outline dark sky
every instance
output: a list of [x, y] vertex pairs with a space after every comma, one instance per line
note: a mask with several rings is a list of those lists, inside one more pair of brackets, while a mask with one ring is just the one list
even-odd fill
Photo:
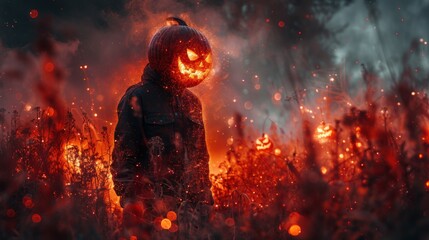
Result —
[[[124, 7], [125, 1], [119, 0], [107, 0], [77, 1], [57, 0], [39, 1], [35, 0], [27, 1], [1, 0], [0, 5], [0, 36], [3, 44], [7, 47], [13, 48], [18, 47], [23, 47], [32, 43], [37, 35], [37, 23], [40, 18], [48, 18], [55, 22], [68, 25], [62, 26], [55, 26], [59, 28], [55, 33], [58, 39], [67, 40], [71, 38], [79, 38], [83, 37], [78, 30], [80, 25], [91, 25], [95, 28], [102, 29], [110, 28], [109, 23], [105, 16], [110, 13], [122, 15], [126, 14]], [[36, 19], [32, 19], [29, 13], [32, 9], [36, 9], [39, 14]], [[74, 27], [74, 29], [66, 29], [67, 27]], [[72, 32], [67, 32], [69, 30]]]

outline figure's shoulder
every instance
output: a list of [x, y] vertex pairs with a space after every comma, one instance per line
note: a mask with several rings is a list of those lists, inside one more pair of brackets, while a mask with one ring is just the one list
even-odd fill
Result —
[[137, 83], [135, 84], [134, 84], [128, 87], [127, 90], [126, 90], [124, 95], [128, 95], [132, 94], [135, 90], [141, 86], [141, 83]]
[[193, 92], [188, 89], [185, 89], [183, 93], [183, 97], [187, 100], [191, 102], [196, 104], [201, 105], [201, 101], [200, 100]]
[[153, 83], [145, 81], [142, 81], [131, 86], [127, 89], [124, 95], [127, 96], [135, 96], [142, 97], [156, 90], [156, 86]]

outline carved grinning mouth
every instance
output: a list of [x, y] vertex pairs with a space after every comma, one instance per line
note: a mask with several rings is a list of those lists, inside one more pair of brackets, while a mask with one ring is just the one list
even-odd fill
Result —
[[196, 69], [191, 68], [187, 68], [185, 64], [181, 61], [180, 57], [178, 57], [178, 67], [180, 71], [181, 74], [188, 75], [190, 78], [195, 79], [195, 78], [201, 80], [203, 79], [209, 74], [210, 70], [210, 69], [203, 71]]

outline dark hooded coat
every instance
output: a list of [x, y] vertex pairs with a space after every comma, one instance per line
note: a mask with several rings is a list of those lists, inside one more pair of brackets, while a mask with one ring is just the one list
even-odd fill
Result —
[[117, 109], [118, 115], [118, 122], [116, 126], [114, 136], [115, 142], [113, 154], [113, 162], [111, 166], [115, 191], [121, 198], [121, 202], [128, 199], [161, 197], [166, 195], [175, 197], [178, 201], [202, 202], [209, 204], [214, 204], [210, 189], [211, 185], [209, 178], [209, 156], [206, 146], [204, 126], [202, 118], [202, 107], [198, 98], [189, 90], [175, 86], [169, 79], [165, 80], [148, 65], [145, 69], [141, 82], [130, 87], [128, 89], [120, 101]]

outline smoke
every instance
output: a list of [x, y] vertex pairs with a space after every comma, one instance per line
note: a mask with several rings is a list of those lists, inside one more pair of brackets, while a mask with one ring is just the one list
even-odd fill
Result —
[[[352, 4], [336, 14], [329, 23], [329, 27], [335, 29], [343, 25], [347, 26], [344, 30], [336, 35], [336, 37], [340, 43], [335, 49], [334, 54], [334, 62], [339, 65], [343, 65], [351, 79], [355, 79], [351, 88], [358, 89], [356, 79], [359, 79], [360, 75], [359, 65], [363, 63], [372, 67], [375, 72], [384, 80], [383, 85], [388, 86], [392, 83], [392, 79], [398, 79], [404, 68], [409, 64], [415, 70], [420, 69], [414, 73], [427, 79], [427, 71], [429, 71], [427, 42], [429, 38], [429, 33], [426, 27], [429, 23], [429, 19], [426, 14], [429, 9], [429, 1], [407, 1], [395, 0], [393, 1], [356, 1]], [[403, 55], [409, 51], [413, 57], [410, 62], [403, 63]], [[418, 41], [420, 49], [415, 49], [409, 48], [413, 41]], [[367, 8], [374, 8], [377, 16], [371, 16]], [[423, 87], [429, 87], [427, 84]]]

